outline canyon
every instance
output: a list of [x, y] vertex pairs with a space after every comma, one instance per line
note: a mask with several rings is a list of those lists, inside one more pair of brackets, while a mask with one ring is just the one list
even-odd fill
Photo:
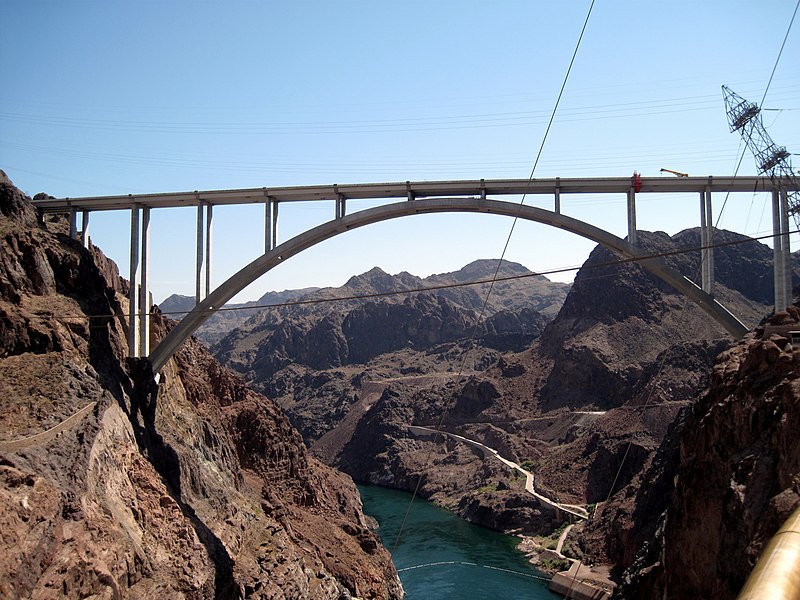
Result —
[[[734, 597], [766, 542], [800, 501], [800, 446], [792, 436], [800, 424], [798, 353], [789, 334], [800, 326], [797, 306], [771, 315], [771, 249], [733, 232], [716, 230], [716, 296], [753, 331], [735, 342], [699, 308], [638, 266], [598, 246], [569, 285], [549, 281], [518, 264], [487, 259], [427, 279], [375, 269], [352, 277], [343, 287], [274, 292], [235, 311], [219, 313], [154, 377], [146, 361], [126, 357], [128, 284], [100, 251], [70, 240], [65, 219], [40, 217], [3, 173], [0, 181], [0, 519], [4, 564], [0, 566], [0, 592], [8, 597], [147, 597], [158, 594], [179, 598], [401, 598], [403, 591], [390, 557], [365, 514], [354, 481], [418, 492], [469, 521], [526, 538], [534, 546], [573, 520], [561, 551], [573, 560], [607, 567], [618, 598]], [[691, 279], [699, 273], [699, 230], [675, 234], [639, 231], [639, 244]], [[194, 301], [174, 295], [154, 311], [151, 343], [156, 344]]]

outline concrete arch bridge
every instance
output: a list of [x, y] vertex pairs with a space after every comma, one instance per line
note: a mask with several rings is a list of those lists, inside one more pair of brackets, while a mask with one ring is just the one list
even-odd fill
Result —
[[[256, 279], [297, 254], [332, 237], [371, 224], [407, 216], [449, 212], [484, 213], [529, 220], [566, 230], [605, 246], [639, 262], [646, 269], [691, 299], [735, 337], [741, 337], [748, 329], [714, 298], [714, 268], [712, 200], [713, 192], [771, 192], [773, 210], [775, 307], [781, 309], [790, 304], [788, 191], [790, 182], [780, 185], [766, 177], [693, 177], [672, 179], [632, 177], [611, 178], [564, 178], [504, 180], [481, 180], [309, 186], [35, 200], [34, 204], [44, 213], [69, 213], [71, 235], [88, 243], [89, 213], [101, 210], [128, 210], [131, 215], [131, 285], [128, 344], [131, 356], [147, 356], [157, 373], [186, 339], [218, 309]], [[148, 346], [150, 318], [138, 307], [146, 307], [149, 296], [149, 226], [151, 209], [195, 205], [197, 212], [196, 306], [151, 352]], [[693, 193], [699, 195], [701, 239], [701, 282], [699, 286], [658, 259], [648, 256], [636, 243], [636, 195], [640, 193]], [[264, 253], [214, 289], [210, 290], [213, 206], [256, 203], [264, 204]], [[627, 198], [627, 235], [625, 239], [561, 212], [562, 194], [624, 194]], [[277, 245], [278, 208], [282, 202], [323, 201], [335, 204], [334, 218]], [[524, 194], [553, 196], [552, 211], [494, 197], [518, 196]], [[387, 204], [347, 214], [347, 199], [385, 199]]]

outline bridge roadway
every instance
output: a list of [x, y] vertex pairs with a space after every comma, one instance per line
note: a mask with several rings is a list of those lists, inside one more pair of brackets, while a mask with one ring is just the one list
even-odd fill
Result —
[[[65, 213], [71, 210], [84, 211], [99, 211], [128, 209], [136, 206], [154, 208], [207, 205], [235, 205], [274, 202], [322, 201], [348, 199], [378, 199], [442, 197], [532, 195], [627, 193], [632, 187], [632, 177], [580, 178], [557, 178], [518, 179], [396, 182], [391, 183], [337, 184], [289, 187], [232, 189], [121, 195], [35, 200], [34, 204], [45, 213]], [[775, 186], [768, 177], [752, 176], [711, 176], [682, 178], [642, 177], [639, 193], [728, 192], [771, 192]]]
[[[714, 284], [713, 221], [711, 201], [713, 192], [771, 192], [773, 203], [774, 261], [775, 306], [781, 310], [791, 302], [789, 260], [788, 191], [796, 191], [788, 180], [775, 182], [766, 177], [732, 177], [643, 178], [637, 177], [561, 178], [404, 182], [238, 189], [34, 200], [34, 205], [43, 213], [69, 213], [71, 236], [89, 244], [89, 216], [92, 211], [131, 210], [131, 242], [129, 316], [129, 355], [150, 357], [156, 372], [189, 334], [236, 293], [277, 264], [323, 240], [358, 227], [403, 216], [441, 212], [483, 212], [526, 219], [565, 229], [620, 252], [625, 257], [642, 261], [641, 265], [692, 299], [734, 336], [743, 335], [744, 327], [713, 298]], [[149, 229], [151, 208], [197, 207], [196, 307], [171, 334], [169, 347], [149, 351]], [[665, 266], [660, 260], [649, 258], [636, 244], [636, 193], [698, 193], [700, 201], [701, 257], [701, 283], [700, 287]], [[264, 206], [264, 254], [211, 292], [212, 223], [214, 206], [260, 204]], [[592, 225], [561, 213], [561, 194], [627, 194], [627, 238], [623, 240]], [[300, 234], [278, 246], [278, 208], [281, 202], [334, 201], [334, 220]], [[492, 200], [486, 196], [553, 195], [553, 211], [512, 202]], [[389, 200], [378, 207], [347, 214], [348, 200]], [[400, 197], [408, 202], [390, 203]], [[80, 233], [77, 215], [81, 215]]]

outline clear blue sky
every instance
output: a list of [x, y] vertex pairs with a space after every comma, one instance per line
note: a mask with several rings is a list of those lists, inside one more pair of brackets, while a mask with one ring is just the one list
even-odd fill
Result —
[[[590, 2], [428, 0], [424, 1], [83, 1], [1, 0], [0, 5], [0, 166], [20, 188], [32, 195], [42, 190], [57, 197], [291, 185], [469, 178], [528, 177]], [[728, 130], [720, 88], [724, 83], [753, 102], [761, 100], [796, 0], [648, 2], [598, 0], [535, 176], [628, 176], [634, 170], [655, 177], [662, 166], [696, 175], [732, 175], [740, 138]], [[410, 218], [343, 235], [292, 259], [251, 286], [242, 298], [254, 298], [271, 289], [342, 284], [351, 275], [379, 266], [392, 274], [404, 270], [420, 275], [457, 269], [475, 258], [499, 257], [511, 224], [507, 218], [443, 215]], [[194, 210], [154, 211], [152, 288], [157, 302], [173, 292], [194, 294]], [[800, 153], [800, 24], [796, 22], [764, 104], [764, 119], [775, 142]], [[262, 213], [255, 208], [215, 210], [214, 281], [217, 285], [260, 253], [263, 243]], [[581, 264], [593, 244], [543, 226], [525, 223], [516, 227], [507, 257], [537, 271]], [[691, 197], [639, 197], [639, 228], [674, 232], [699, 224], [698, 200]], [[564, 212], [625, 235], [625, 198], [585, 197], [564, 199]], [[764, 196], [748, 194], [731, 198], [719, 225], [752, 235], [770, 230]], [[128, 214], [93, 214], [92, 240], [128, 271]], [[281, 240], [333, 217], [334, 206], [302, 204], [281, 209]], [[746, 155], [740, 174], [755, 174], [754, 160]]]

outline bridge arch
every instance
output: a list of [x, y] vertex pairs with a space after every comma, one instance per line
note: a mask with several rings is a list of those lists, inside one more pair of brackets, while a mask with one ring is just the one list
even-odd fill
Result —
[[294, 237], [254, 260], [215, 289], [175, 326], [148, 356], [154, 372], [158, 372], [186, 339], [190, 336], [217, 310], [248, 285], [282, 262], [315, 245], [342, 233], [364, 226], [405, 216], [449, 212], [485, 213], [519, 218], [557, 227], [584, 237], [618, 252], [627, 258], [637, 259], [644, 268], [692, 300], [730, 334], [739, 339], [749, 330], [722, 305], [687, 278], [657, 258], [649, 257], [638, 247], [617, 236], [583, 221], [555, 212], [523, 204], [486, 198], [432, 198], [397, 202], [356, 212], [322, 224]]

